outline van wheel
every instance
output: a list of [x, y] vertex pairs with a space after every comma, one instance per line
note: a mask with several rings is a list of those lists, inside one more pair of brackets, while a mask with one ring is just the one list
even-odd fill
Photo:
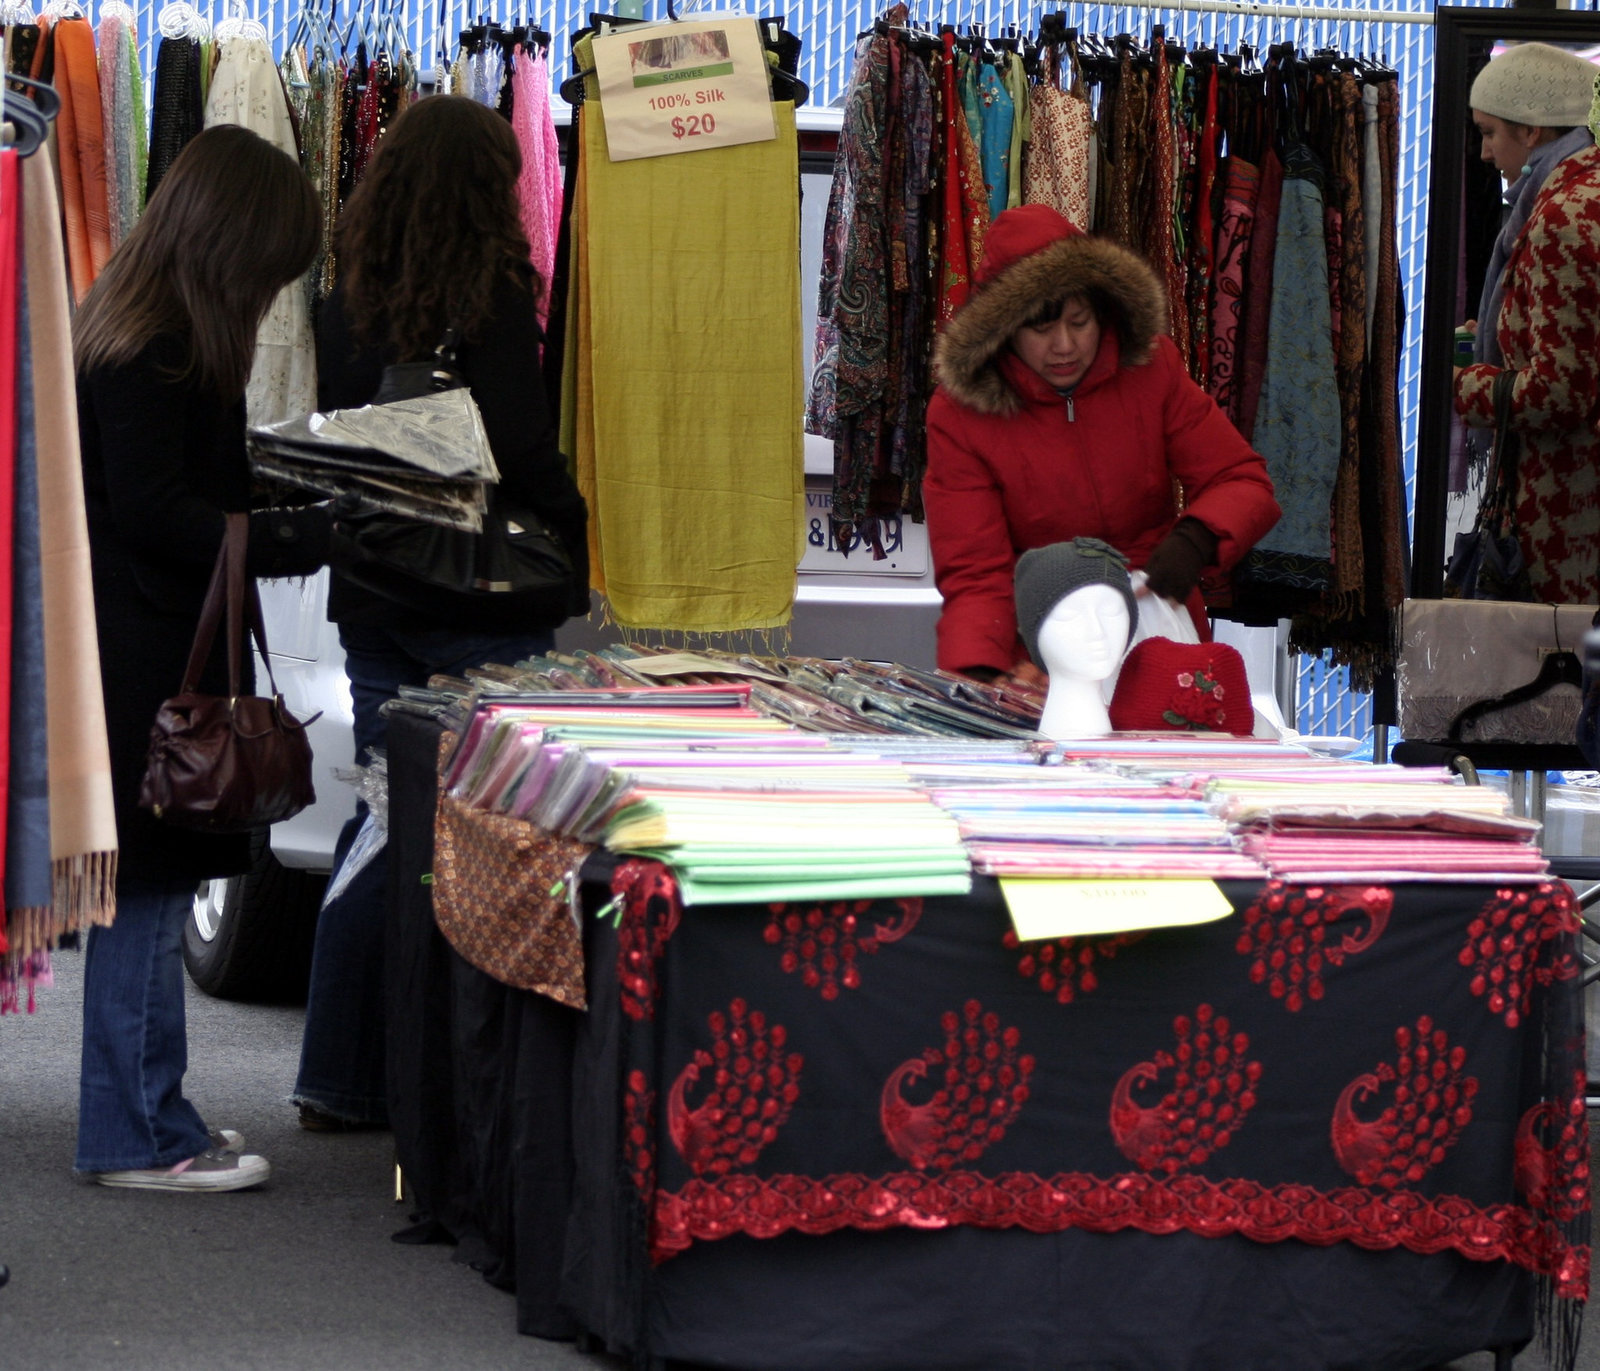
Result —
[[265, 829], [251, 836], [252, 868], [243, 875], [206, 881], [199, 889], [183, 937], [183, 958], [192, 981], [203, 991], [221, 999], [303, 1003], [306, 999], [315, 926], [327, 878], [325, 874], [283, 867], [272, 854]]

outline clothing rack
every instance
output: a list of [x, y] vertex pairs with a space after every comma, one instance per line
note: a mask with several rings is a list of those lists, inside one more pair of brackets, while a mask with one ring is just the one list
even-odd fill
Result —
[[1175, 13], [1206, 12], [1310, 21], [1374, 23], [1381, 24], [1433, 25], [1433, 12], [1376, 10], [1361, 8], [1251, 3], [1247, 0], [1102, 0], [1108, 7], [1122, 9], [1162, 10]]

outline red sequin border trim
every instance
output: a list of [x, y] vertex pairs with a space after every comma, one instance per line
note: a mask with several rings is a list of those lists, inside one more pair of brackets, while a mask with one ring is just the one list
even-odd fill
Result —
[[1262, 1243], [1297, 1240], [1321, 1247], [1347, 1241], [1371, 1251], [1401, 1248], [1423, 1255], [1451, 1251], [1474, 1261], [1504, 1260], [1553, 1279], [1560, 1298], [1587, 1299], [1589, 1249], [1572, 1244], [1555, 1225], [1516, 1205], [1480, 1206], [1455, 1195], [1425, 1196], [1409, 1191], [1382, 1193], [1356, 1186], [1327, 1192], [1295, 1183], [1268, 1187], [1242, 1178], [1218, 1181], [1190, 1175], [1162, 1178], [1130, 1173], [1104, 1178], [1080, 1172], [1047, 1178], [1023, 1172], [986, 1176], [962, 1170], [938, 1176], [903, 1171], [875, 1178], [853, 1173], [828, 1177], [728, 1175], [712, 1181], [692, 1179], [680, 1192], [656, 1191], [650, 1254], [659, 1263], [698, 1242], [740, 1234], [766, 1239], [790, 1232], [820, 1235], [845, 1230], [942, 1229], [957, 1225], [1051, 1233], [1076, 1229], [1105, 1233], [1133, 1229], [1159, 1235], [1186, 1230], [1206, 1237], [1240, 1235]]

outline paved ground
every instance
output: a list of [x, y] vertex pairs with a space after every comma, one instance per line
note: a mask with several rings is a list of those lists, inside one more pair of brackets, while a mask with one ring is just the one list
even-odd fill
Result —
[[[72, 1175], [82, 959], [68, 952], [57, 957], [57, 985], [40, 993], [37, 1014], [0, 1019], [0, 1259], [13, 1273], [0, 1295], [0, 1367], [45, 1371], [424, 1371], [499, 1371], [624, 1371], [622, 1362], [516, 1334], [512, 1299], [451, 1258], [451, 1248], [397, 1246], [388, 1236], [406, 1223], [406, 1209], [392, 1200], [393, 1156], [388, 1134], [317, 1136], [300, 1131], [288, 1099], [298, 1058], [300, 1009], [226, 1004], [191, 991], [189, 1093], [211, 1125], [238, 1128], [275, 1166], [272, 1181], [261, 1190], [213, 1196], [106, 1190]], [[1599, 1335], [1580, 1354], [1579, 1371], [1600, 1371]], [[1492, 1359], [1483, 1354], [1454, 1363], [1450, 1371], [1492, 1371]]]
[[235, 1005], [189, 995], [190, 1093], [209, 1123], [238, 1129], [274, 1165], [273, 1179], [259, 1191], [204, 1195], [107, 1190], [72, 1175], [82, 958], [70, 953], [57, 956], [56, 987], [40, 992], [37, 1014], [0, 1019], [0, 1259], [12, 1272], [0, 1296], [0, 1367], [124, 1371], [316, 1371], [526, 1368], [532, 1371], [614, 1371], [621, 1364], [516, 1333], [513, 1298], [451, 1260], [452, 1248], [398, 1246], [388, 1236], [406, 1224], [406, 1209], [393, 1201], [393, 1152], [388, 1134], [312, 1135], [301, 1130], [287, 1101], [298, 1059], [302, 1012], [293, 1008]]

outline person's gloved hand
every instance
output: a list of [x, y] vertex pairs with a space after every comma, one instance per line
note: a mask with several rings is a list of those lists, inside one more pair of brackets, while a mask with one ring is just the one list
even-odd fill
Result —
[[1197, 583], [1201, 571], [1215, 560], [1218, 546], [1217, 536], [1195, 518], [1184, 517], [1177, 522], [1167, 536], [1153, 550], [1144, 568], [1148, 587], [1152, 592], [1177, 603], [1185, 602]]

